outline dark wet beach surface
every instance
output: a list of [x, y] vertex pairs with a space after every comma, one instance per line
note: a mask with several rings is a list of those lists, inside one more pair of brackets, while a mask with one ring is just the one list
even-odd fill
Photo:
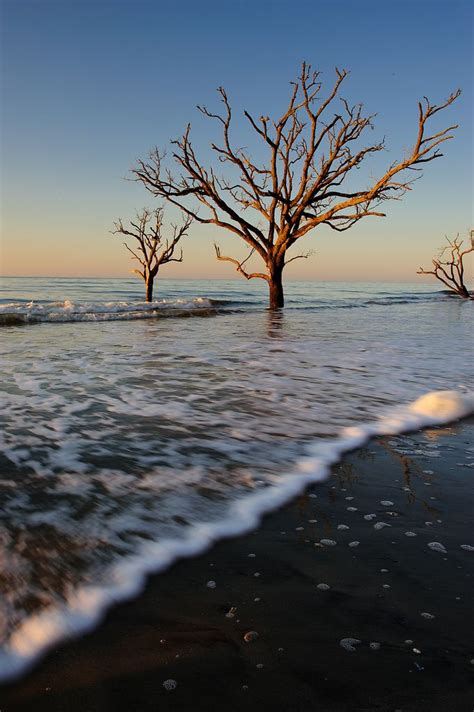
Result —
[[[401, 437], [384, 437], [347, 456], [326, 483], [315, 486], [291, 505], [265, 518], [260, 528], [248, 536], [218, 544], [202, 557], [177, 563], [168, 573], [151, 578], [142, 597], [113, 609], [97, 632], [53, 650], [30, 676], [0, 690], [0, 711], [97, 712], [239, 710], [312, 711], [471, 711], [474, 707], [473, 525], [474, 419]], [[359, 640], [350, 651], [340, 645], [347, 638]], [[174, 679], [176, 688], [168, 691], [162, 683]], [[259, 635], [248, 643], [244, 635], [253, 630]]]

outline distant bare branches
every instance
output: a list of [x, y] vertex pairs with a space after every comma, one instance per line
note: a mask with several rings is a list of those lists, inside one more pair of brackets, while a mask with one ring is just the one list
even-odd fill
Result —
[[447, 245], [441, 249], [437, 257], [432, 260], [433, 270], [426, 270], [420, 267], [416, 274], [433, 275], [453, 292], [466, 299], [474, 299], [465, 285], [464, 280], [464, 257], [468, 254], [474, 251], [474, 242], [473, 231], [471, 231], [470, 240], [472, 246], [462, 251], [463, 241], [459, 239], [459, 234], [452, 240], [446, 237]]
[[126, 241], [122, 243], [141, 267], [131, 271], [145, 280], [146, 290], [146, 301], [152, 301], [154, 280], [161, 265], [172, 262], [181, 262], [183, 258], [182, 248], [178, 256], [174, 256], [177, 244], [187, 233], [193, 219], [191, 215], [186, 215], [182, 226], [172, 225], [172, 233], [170, 238], [164, 239], [162, 233], [164, 212], [162, 207], [152, 211], [145, 208], [125, 227], [121, 219], [114, 223], [112, 234], [119, 234], [134, 240], [133, 249]]

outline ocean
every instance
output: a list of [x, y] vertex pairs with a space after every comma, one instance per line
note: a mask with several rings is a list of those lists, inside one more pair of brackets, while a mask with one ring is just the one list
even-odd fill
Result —
[[285, 310], [268, 312], [266, 285], [257, 281], [156, 281], [156, 302], [144, 304], [142, 283], [134, 279], [3, 278], [0, 299], [0, 321], [2, 340], [0, 511], [0, 680], [7, 680], [24, 671], [55, 642], [95, 627], [110, 605], [140, 592], [148, 572], [163, 570], [179, 557], [197, 554], [221, 537], [239, 534], [256, 527], [262, 515], [294, 497], [310, 483], [321, 481], [344, 452], [362, 445], [371, 435], [395, 433], [460, 418], [472, 412], [473, 304], [439, 291], [436, 284], [287, 282]]

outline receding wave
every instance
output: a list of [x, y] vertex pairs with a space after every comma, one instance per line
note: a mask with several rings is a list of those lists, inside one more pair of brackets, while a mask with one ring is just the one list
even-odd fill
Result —
[[[0, 653], [0, 681], [11, 679], [28, 669], [38, 657], [59, 641], [83, 633], [96, 625], [110, 605], [135, 595], [142, 589], [147, 573], [163, 570], [178, 558], [195, 555], [202, 552], [218, 539], [243, 534], [257, 526], [263, 514], [280, 506], [297, 495], [308, 485], [325, 479], [331, 466], [346, 452], [361, 446], [370, 438], [377, 435], [393, 435], [430, 425], [446, 423], [469, 415], [474, 411], [474, 393], [463, 393], [456, 391], [436, 391], [427, 393], [410, 404], [390, 408], [376, 420], [341, 429], [337, 437], [308, 443], [304, 452], [287, 472], [272, 481], [268, 480], [263, 487], [240, 489], [240, 494], [220, 510], [220, 516], [213, 521], [186, 522], [179, 536], [172, 530], [159, 539], [155, 539], [151, 529], [132, 550], [116, 554], [115, 559], [101, 575], [96, 571], [96, 582], [71, 585], [65, 589], [63, 601], [49, 605], [21, 620], [10, 633]], [[137, 515], [146, 521], [146, 507], [135, 513], [132, 502], [128, 514], [118, 513], [115, 526], [120, 534], [135, 523]], [[95, 537], [98, 543], [105, 532], [98, 525], [95, 532], [88, 532], [90, 548], [96, 545], [89, 537]], [[39, 517], [46, 529], [55, 521], [40, 512]], [[80, 483], [74, 477], [62, 485], [67, 488], [76, 488]], [[41, 540], [36, 542], [36, 556], [46, 542]], [[60, 572], [51, 574], [53, 584], [59, 582]], [[118, 487], [131, 486], [123, 475]], [[66, 551], [73, 563], [76, 552]], [[79, 549], [87, 543], [79, 539], [76, 544]], [[20, 536], [26, 541], [24, 530]], [[67, 510], [58, 513], [67, 516]], [[68, 549], [67, 537], [64, 545]]]

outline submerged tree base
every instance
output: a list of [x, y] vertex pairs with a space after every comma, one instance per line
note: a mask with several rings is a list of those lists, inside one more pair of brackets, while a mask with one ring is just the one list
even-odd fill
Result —
[[278, 276], [274, 276], [273, 278], [269, 278], [268, 285], [269, 283], [269, 309], [279, 309], [284, 307], [284, 296], [282, 280], [282, 276], [281, 271]]

